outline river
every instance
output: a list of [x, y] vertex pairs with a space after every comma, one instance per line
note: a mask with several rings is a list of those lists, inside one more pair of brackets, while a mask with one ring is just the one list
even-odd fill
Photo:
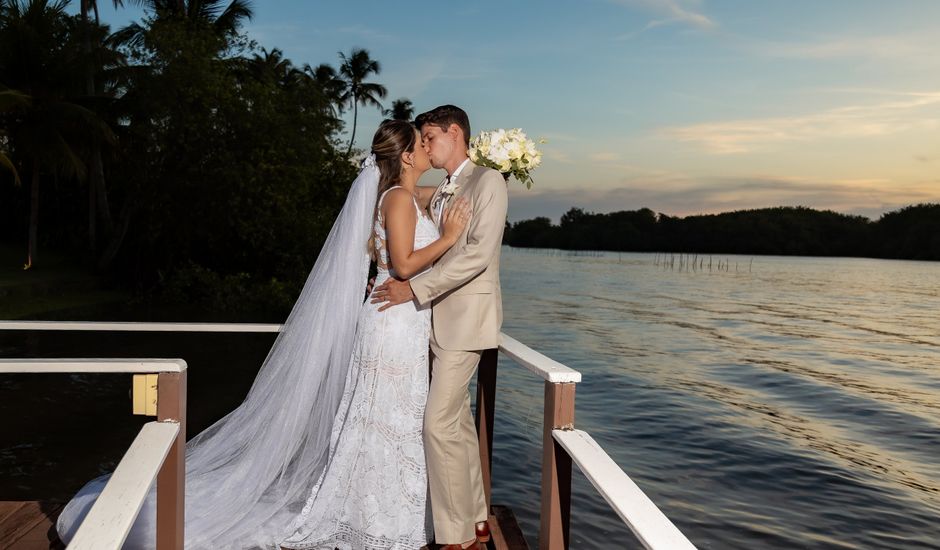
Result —
[[[506, 333], [583, 374], [577, 390], [575, 427], [586, 430], [699, 548], [940, 549], [940, 275], [940, 264], [866, 259], [587, 253], [503, 248], [502, 275]], [[18, 376], [0, 379], [0, 499], [65, 499], [89, 477], [113, 468], [145, 419], [129, 416], [127, 376]], [[271, 335], [128, 334], [0, 333], [0, 356], [156, 356], [185, 358], [190, 366], [189, 429], [191, 436], [239, 403], [273, 339]], [[494, 452], [494, 502], [511, 506], [534, 547], [538, 526], [543, 385], [539, 378], [501, 358], [497, 391]], [[584, 477], [575, 470], [572, 503], [572, 548], [638, 548], [631, 534]], [[132, 312], [77, 312], [88, 319], [136, 318]]]

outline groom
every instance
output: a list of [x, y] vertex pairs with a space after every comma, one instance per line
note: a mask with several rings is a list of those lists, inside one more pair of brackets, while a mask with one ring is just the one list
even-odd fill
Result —
[[472, 210], [471, 219], [457, 243], [428, 271], [406, 282], [391, 279], [374, 290], [372, 302], [386, 302], [382, 309], [415, 299], [420, 305], [432, 304], [432, 328], [430, 340], [432, 371], [424, 424], [424, 436], [436, 542], [449, 550], [473, 547], [490, 539], [477, 436], [470, 410], [469, 383], [477, 367], [483, 350], [498, 347], [502, 313], [499, 273], [500, 249], [507, 211], [508, 195], [504, 177], [495, 170], [475, 165], [468, 157], [470, 128], [468, 116], [461, 108], [445, 104], [419, 116], [414, 120], [433, 167], [446, 170], [447, 176], [432, 196], [429, 208], [433, 220], [439, 225], [442, 212], [458, 197], [466, 197]]

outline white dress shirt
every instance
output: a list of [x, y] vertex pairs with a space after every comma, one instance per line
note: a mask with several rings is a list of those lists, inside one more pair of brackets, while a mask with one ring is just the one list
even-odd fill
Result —
[[[453, 173], [445, 177], [441, 184], [443, 186], [452, 181], [455, 181], [463, 169], [471, 159], [467, 158], [455, 169]], [[439, 193], [440, 197], [437, 214], [437, 222], [440, 227], [442, 219], [443, 208], [446, 201], [443, 197], [443, 193]]]

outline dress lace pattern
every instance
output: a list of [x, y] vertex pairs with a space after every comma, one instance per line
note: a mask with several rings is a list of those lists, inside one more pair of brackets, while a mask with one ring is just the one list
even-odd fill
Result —
[[[292, 534], [280, 545], [294, 549], [387, 550], [413, 550], [426, 545], [432, 528], [427, 498], [427, 479], [422, 429], [429, 380], [428, 345], [430, 330], [430, 307], [420, 308], [413, 302], [399, 305], [382, 312], [367, 300], [360, 309], [353, 353], [344, 391], [331, 436], [329, 461], [292, 527]], [[380, 212], [374, 226], [378, 271], [376, 286], [391, 277], [384, 221]], [[415, 204], [418, 213], [413, 249], [423, 248], [440, 237], [436, 226]]]

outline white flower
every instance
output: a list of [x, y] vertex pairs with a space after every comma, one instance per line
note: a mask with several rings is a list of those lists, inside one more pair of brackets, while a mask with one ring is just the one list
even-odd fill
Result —
[[510, 154], [506, 147], [500, 145], [500, 147], [492, 149], [488, 158], [492, 161], [499, 164], [510, 159]]
[[441, 189], [441, 194], [452, 195], [459, 189], [459, 185], [454, 181], [450, 181], [443, 185]]
[[[506, 176], [513, 175], [516, 179], [530, 187], [532, 183], [530, 172], [541, 164], [541, 152], [536, 148], [536, 144], [519, 128], [499, 129], [482, 132], [471, 140], [470, 147], [468, 154], [475, 163], [495, 169], [501, 172]], [[544, 139], [539, 141], [544, 144]]]

